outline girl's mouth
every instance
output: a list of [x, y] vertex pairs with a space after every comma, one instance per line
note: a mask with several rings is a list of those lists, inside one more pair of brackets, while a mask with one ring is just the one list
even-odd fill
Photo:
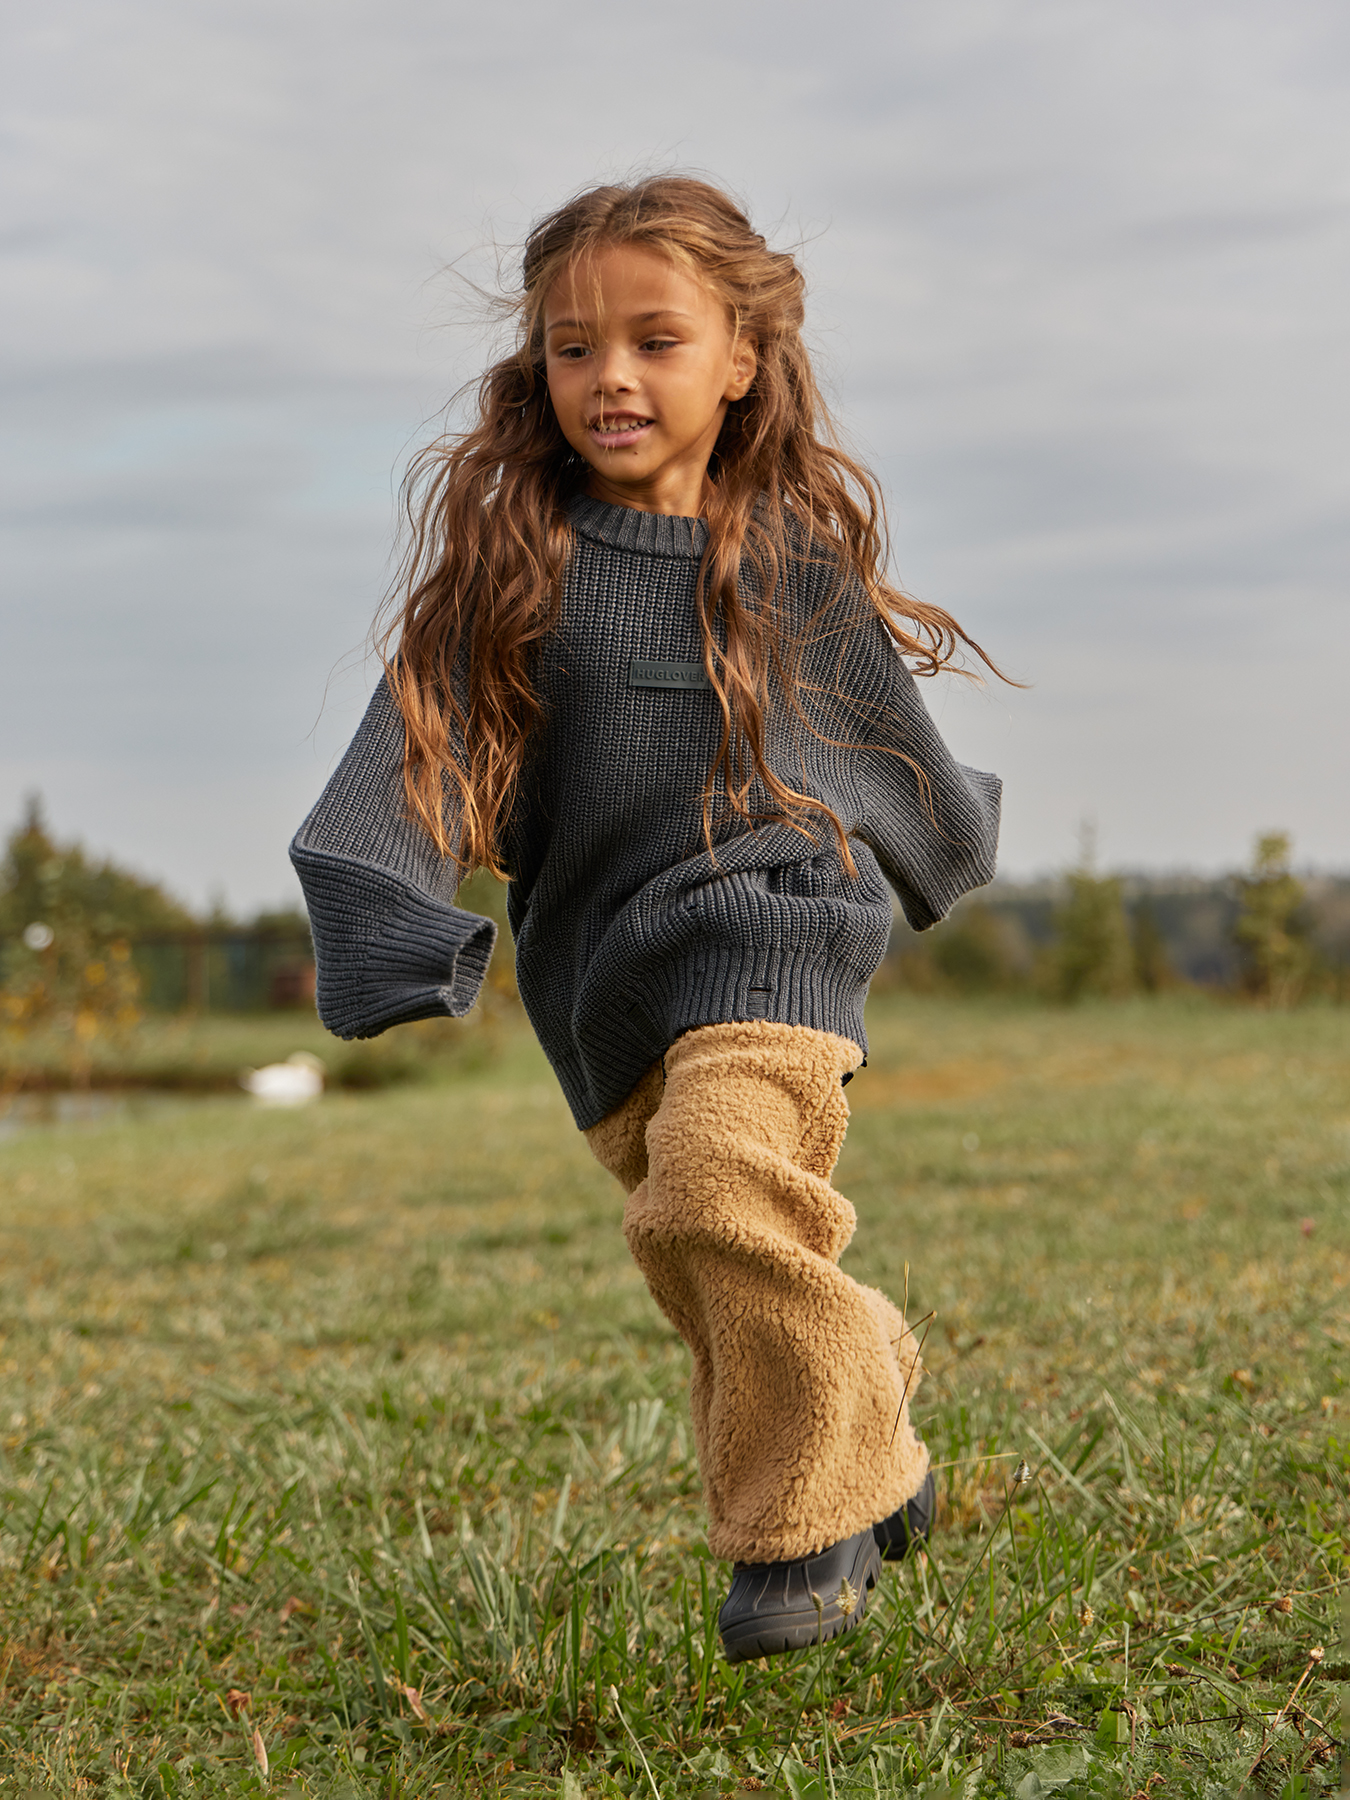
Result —
[[594, 443], [605, 449], [615, 449], [629, 446], [638, 442], [654, 422], [650, 419], [631, 416], [604, 417], [591, 421], [588, 428]]

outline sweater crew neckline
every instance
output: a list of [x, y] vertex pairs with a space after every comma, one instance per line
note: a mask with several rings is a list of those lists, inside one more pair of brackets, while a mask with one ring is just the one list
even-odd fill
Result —
[[652, 556], [686, 560], [700, 560], [708, 543], [708, 528], [702, 519], [653, 513], [608, 503], [583, 493], [573, 497], [566, 509], [569, 522], [583, 536], [616, 549]]

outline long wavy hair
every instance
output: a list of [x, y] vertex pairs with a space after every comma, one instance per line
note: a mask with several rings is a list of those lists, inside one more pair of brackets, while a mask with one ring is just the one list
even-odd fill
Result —
[[787, 784], [765, 758], [765, 718], [774, 684], [802, 717], [794, 671], [799, 647], [786, 636], [780, 580], [792, 556], [826, 559], [837, 573], [836, 594], [855, 582], [917, 673], [932, 674], [953, 663], [963, 644], [994, 666], [947, 612], [904, 595], [887, 581], [888, 542], [883, 502], [871, 473], [845, 451], [818, 388], [802, 337], [805, 280], [791, 255], [773, 251], [729, 197], [701, 180], [668, 175], [584, 192], [538, 222], [526, 240], [520, 289], [505, 298], [516, 318], [516, 347], [489, 367], [476, 385], [476, 417], [468, 429], [439, 438], [414, 459], [402, 489], [408, 544], [376, 643], [406, 728], [404, 782], [409, 811], [465, 875], [480, 866], [502, 876], [506, 827], [542, 708], [531, 674], [536, 651], [557, 618], [571, 535], [564, 509], [590, 473], [557, 424], [547, 386], [543, 330], [546, 301], [560, 273], [613, 246], [635, 245], [660, 254], [710, 287], [725, 305], [732, 331], [754, 344], [758, 366], [746, 397], [730, 404], [708, 471], [702, 512], [709, 532], [696, 587], [706, 666], [722, 715], [720, 744], [704, 786], [704, 836], [711, 850], [716, 814], [782, 820], [814, 839], [812, 822], [831, 825], [847, 868], [854, 869], [844, 828], [830, 807]]

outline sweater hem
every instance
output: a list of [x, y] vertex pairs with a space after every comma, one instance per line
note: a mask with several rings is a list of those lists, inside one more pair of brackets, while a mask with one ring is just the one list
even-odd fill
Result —
[[868, 1047], [863, 1013], [871, 974], [847, 964], [821, 961], [819, 953], [780, 951], [763, 957], [709, 944], [670, 961], [651, 983], [651, 992], [616, 1009], [614, 1030], [606, 1045], [601, 1067], [592, 1045], [577, 1055], [551, 1061], [578, 1129], [586, 1130], [598, 1124], [625, 1100], [652, 1064], [660, 1060], [678, 1037], [706, 1025], [767, 1021], [823, 1031], [854, 1042], [865, 1056]]

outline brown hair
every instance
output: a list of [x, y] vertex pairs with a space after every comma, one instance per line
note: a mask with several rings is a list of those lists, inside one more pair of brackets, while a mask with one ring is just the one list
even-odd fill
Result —
[[456, 849], [443, 817], [448, 797], [462, 826], [456, 858], [465, 874], [480, 865], [502, 875], [502, 836], [541, 706], [530, 676], [533, 653], [556, 619], [570, 536], [563, 508], [589, 474], [556, 423], [545, 376], [543, 312], [558, 274], [601, 248], [631, 244], [658, 252], [707, 283], [725, 303], [733, 332], [753, 342], [759, 360], [749, 393], [729, 406], [709, 470], [703, 509], [709, 535], [696, 587], [706, 664], [722, 713], [721, 741], [704, 789], [704, 832], [710, 848], [718, 777], [730, 812], [751, 820], [750, 796], [757, 777], [781, 819], [812, 836], [806, 817], [828, 818], [850, 871], [853, 863], [841, 822], [823, 803], [786, 785], [764, 759], [764, 716], [775, 671], [796, 711], [795, 646], [785, 641], [776, 599], [789, 553], [827, 556], [839, 574], [836, 591], [855, 580], [903, 652], [927, 675], [951, 664], [961, 643], [992, 663], [947, 612], [904, 595], [886, 581], [887, 541], [883, 503], [872, 475], [843, 449], [818, 389], [802, 337], [804, 280], [791, 255], [772, 251], [726, 194], [696, 179], [665, 175], [628, 186], [603, 186], [579, 195], [535, 225], [525, 244], [521, 289], [508, 300], [518, 320], [515, 350], [490, 366], [477, 385], [477, 419], [470, 429], [440, 439], [415, 457], [403, 489], [410, 539], [379, 646], [406, 731], [404, 780], [409, 809], [447, 856]]

